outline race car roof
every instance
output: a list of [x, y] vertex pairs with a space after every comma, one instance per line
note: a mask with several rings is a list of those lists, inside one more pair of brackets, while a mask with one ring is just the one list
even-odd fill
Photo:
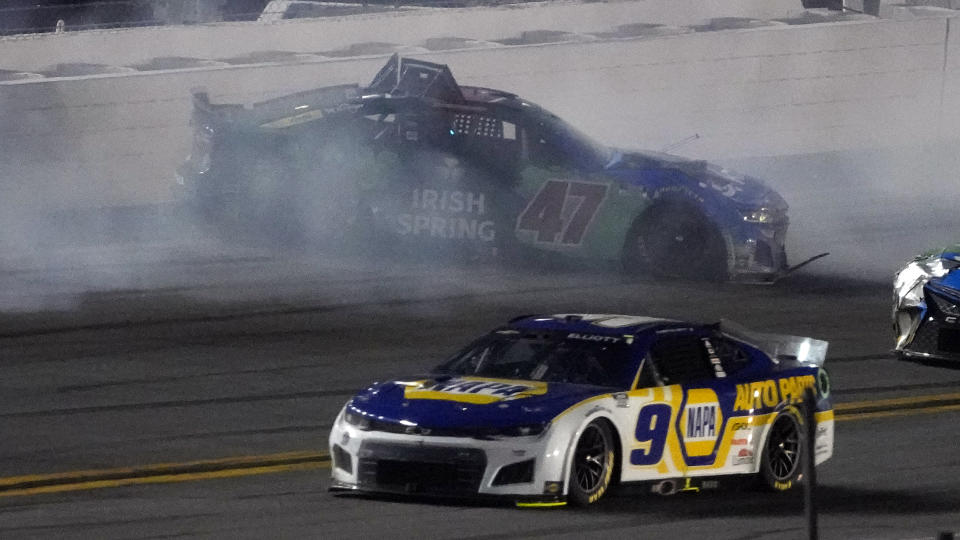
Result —
[[525, 329], [556, 330], [606, 335], [615, 335], [632, 334], [649, 330], [659, 329], [665, 326], [683, 326], [687, 327], [700, 326], [670, 319], [642, 316], [615, 314], [554, 314], [552, 315], [529, 315], [516, 318], [510, 321], [511, 326]]

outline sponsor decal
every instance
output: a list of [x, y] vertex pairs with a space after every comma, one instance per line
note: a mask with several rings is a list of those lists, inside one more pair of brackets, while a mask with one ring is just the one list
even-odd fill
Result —
[[481, 192], [454, 190], [414, 189], [410, 203], [410, 212], [397, 215], [397, 227], [396, 231], [399, 235], [435, 238], [449, 240], [478, 240], [484, 242], [494, 242], [496, 234], [494, 221], [483, 218], [487, 213], [487, 196]]
[[682, 412], [679, 424], [677, 426], [686, 458], [703, 458], [690, 461], [688, 459], [688, 464], [706, 465], [705, 460], [712, 462], [712, 458], [707, 459], [716, 451], [723, 422], [723, 416], [716, 393], [712, 389], [688, 389], [686, 403]]
[[517, 399], [547, 393], [547, 383], [465, 377], [452, 379], [440, 382], [431, 380], [407, 385], [404, 390], [404, 398], [409, 399], [426, 399], [455, 401], [482, 404], [493, 403], [504, 400]]
[[789, 480], [785, 482], [778, 481], [774, 482], [774, 489], [778, 490], [783, 491], [789, 490], [793, 485], [793, 480]]
[[731, 446], [740, 446], [747, 445], [749, 441], [745, 438], [736, 438], [731, 440]]
[[745, 420], [738, 420], [731, 422], [731, 428], [730, 426], [731, 431], [749, 430], [751, 427], [750, 422]]
[[721, 378], [725, 378], [726, 374], [722, 367], [719, 357], [715, 351], [711, 342], [708, 338], [702, 338], [702, 342], [708, 354], [708, 357], [714, 370], [716, 377]]
[[685, 440], [689, 441], [710, 440], [715, 439], [716, 435], [717, 404], [711, 404], [709, 405], [697, 405], [686, 408], [686, 429]]
[[754, 464], [755, 458], [753, 451], [747, 448], [741, 448], [738, 452], [733, 459], [733, 465], [739, 465]]
[[812, 388], [816, 390], [816, 378], [812, 375], [805, 375], [773, 379], [737, 385], [737, 395], [734, 407], [734, 411], [748, 411], [772, 408], [783, 402], [796, 403], [801, 402], [806, 388]]

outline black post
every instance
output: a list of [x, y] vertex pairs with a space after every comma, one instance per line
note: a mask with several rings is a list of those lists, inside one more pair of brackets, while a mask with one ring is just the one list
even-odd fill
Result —
[[815, 391], [809, 387], [804, 394], [802, 411], [804, 417], [805, 435], [803, 439], [803, 467], [804, 483], [803, 481], [805, 515], [809, 540], [818, 540], [818, 533], [817, 512], [815, 502], [816, 474], [815, 465], [816, 429], [816, 402]]

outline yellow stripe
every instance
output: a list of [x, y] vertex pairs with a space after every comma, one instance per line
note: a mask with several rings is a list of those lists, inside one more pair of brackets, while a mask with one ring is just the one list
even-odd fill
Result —
[[311, 462], [294, 464], [257, 467], [248, 467], [207, 472], [161, 475], [144, 477], [94, 481], [45, 486], [6, 491], [0, 492], [0, 497], [22, 496], [39, 494], [87, 490], [143, 484], [172, 483], [245, 476], [277, 473], [281, 472], [328, 468], [330, 462], [322, 463]]
[[516, 502], [516, 506], [519, 507], [535, 508], [540, 507], [555, 507], [564, 506], [568, 503], [560, 501], [558, 502], [530, 502], [526, 503], [522, 502]]
[[861, 413], [852, 414], [848, 416], [838, 416], [835, 421], [854, 421], [888, 417], [908, 416], [922, 414], [931, 414], [941, 412], [956, 411], [960, 410], [960, 404], [950, 405], [898, 410]]
[[311, 451], [298, 451], [254, 456], [242, 456], [175, 463], [163, 463], [151, 464], [140, 467], [133, 467], [110, 469], [98, 469], [74, 471], [60, 473], [40, 474], [0, 478], [0, 488], [28, 482], [46, 482], [76, 479], [79, 483], [84, 478], [97, 476], [140, 475], [154, 473], [161, 474], [165, 471], [172, 469], [182, 469], [194, 467], [217, 467], [222, 469], [237, 468], [258, 463], [304, 459], [310, 459], [318, 461], [329, 460], [329, 454]]
[[833, 405], [835, 410], [840, 411], [863, 408], [868, 408], [915, 404], [917, 403], [954, 400], [960, 399], [960, 393], [951, 393], [947, 394], [943, 394], [925, 395], [886, 399], [856, 402], [841, 403]]
[[827, 411], [815, 412], [815, 420], [818, 422], [829, 421], [834, 420], [834, 410], [829, 410]]

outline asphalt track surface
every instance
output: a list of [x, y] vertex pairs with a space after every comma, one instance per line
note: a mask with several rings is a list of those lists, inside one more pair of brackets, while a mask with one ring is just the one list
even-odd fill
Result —
[[717, 491], [661, 497], [632, 491], [615, 492], [590, 509], [524, 510], [502, 505], [329, 495], [326, 435], [335, 414], [352, 392], [374, 380], [422, 371], [475, 336], [517, 314], [536, 312], [624, 312], [703, 320], [727, 318], [760, 330], [816, 336], [831, 341], [828, 363], [839, 409], [835, 457], [818, 470], [821, 538], [932, 538], [938, 531], [960, 530], [960, 427], [960, 370], [899, 362], [890, 357], [889, 283], [812, 273], [797, 274], [771, 287], [656, 282], [593, 269], [496, 268], [389, 263], [217, 248], [135, 244], [103, 249], [93, 259], [111, 262], [80, 267], [47, 259], [39, 271], [26, 260], [0, 273], [7, 307], [0, 319], [0, 434], [0, 538], [381, 538], [648, 537], [671, 538], [801, 538], [804, 534], [800, 494], [773, 496], [730, 484]]

